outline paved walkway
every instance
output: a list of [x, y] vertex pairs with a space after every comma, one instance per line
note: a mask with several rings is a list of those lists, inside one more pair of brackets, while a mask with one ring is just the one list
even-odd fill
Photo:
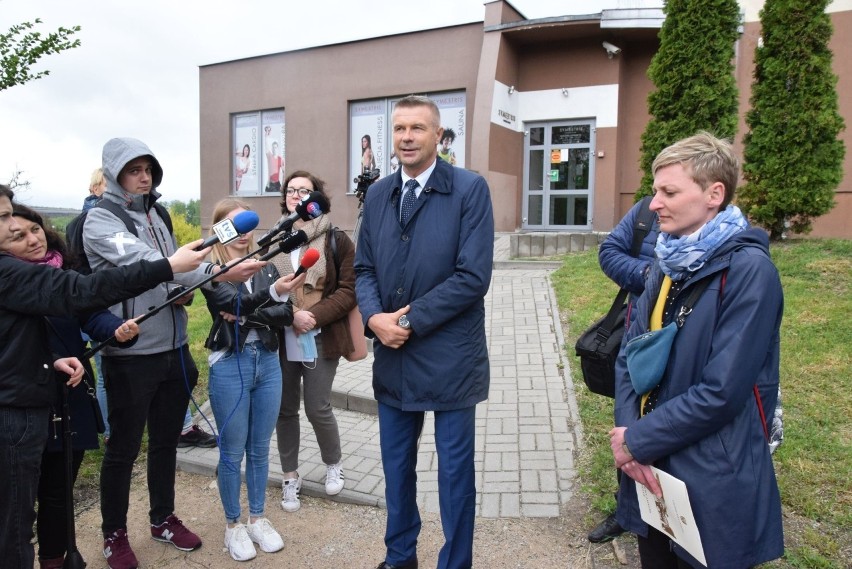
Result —
[[[563, 373], [567, 363], [562, 351], [563, 341], [556, 301], [547, 276], [558, 264], [508, 260], [508, 235], [499, 235], [495, 243], [495, 267], [486, 304], [486, 326], [491, 366], [490, 399], [478, 405], [476, 423], [477, 515], [484, 517], [556, 517], [575, 489], [574, 451], [582, 434], [572, 386]], [[341, 434], [346, 488], [334, 500], [384, 507], [385, 487], [380, 458], [378, 423], [371, 385], [372, 353], [364, 360], [353, 363], [342, 361], [334, 384], [333, 403]], [[427, 418], [418, 456], [418, 502], [425, 511], [438, 512], [437, 469], [433, 422]], [[301, 423], [300, 471], [305, 495], [324, 496], [325, 471], [312, 429], [303, 413]], [[181, 469], [213, 476], [218, 460], [218, 449], [178, 449], [178, 465]], [[270, 485], [280, 486], [282, 472], [275, 442], [270, 449]], [[212, 414], [206, 404], [203, 410], [212, 423]], [[202, 419], [201, 426], [210, 432], [210, 427]]]

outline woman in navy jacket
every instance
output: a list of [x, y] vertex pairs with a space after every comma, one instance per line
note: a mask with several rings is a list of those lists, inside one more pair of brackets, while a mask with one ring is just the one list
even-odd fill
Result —
[[[615, 464], [624, 472], [619, 489], [617, 517], [621, 526], [637, 534], [643, 567], [701, 567], [696, 560], [664, 534], [648, 526], [640, 517], [635, 480], [659, 496], [660, 488], [649, 467], [651, 464], [686, 483], [708, 567], [751, 567], [783, 555], [783, 539], [780, 496], [766, 439], [767, 426], [758, 408], [775, 409], [779, 379], [780, 324], [784, 307], [779, 275], [769, 257], [766, 233], [750, 228], [738, 208], [729, 204], [737, 181], [738, 163], [729, 144], [703, 132], [666, 148], [653, 163], [655, 196], [650, 206], [659, 216], [661, 236], [656, 248], [657, 261], [651, 271], [617, 361], [615, 427], [610, 434]], [[647, 393], [635, 392], [624, 348], [628, 340], [670, 322], [697, 283], [708, 278], [710, 282], [675, 337], [661, 381]]]

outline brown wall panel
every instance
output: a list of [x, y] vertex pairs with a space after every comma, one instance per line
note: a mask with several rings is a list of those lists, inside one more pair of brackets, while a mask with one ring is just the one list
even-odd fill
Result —
[[[325, 180], [331, 196], [334, 223], [344, 229], [353, 229], [358, 211], [356, 198], [345, 193], [355, 187], [348, 172], [349, 101], [430, 92], [465, 90], [469, 109], [475, 97], [475, 84], [482, 38], [482, 24], [466, 25], [278, 54], [201, 67], [200, 79], [202, 221], [207, 228], [215, 202], [227, 196], [231, 174], [231, 114], [245, 111], [284, 108], [286, 112], [286, 172], [306, 168]], [[280, 197], [250, 197], [249, 201], [261, 216], [260, 228], [269, 228], [278, 217]]]

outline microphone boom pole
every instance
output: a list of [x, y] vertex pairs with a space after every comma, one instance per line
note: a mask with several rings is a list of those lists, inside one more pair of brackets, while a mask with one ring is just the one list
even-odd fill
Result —
[[[278, 236], [269, 242], [264, 246], [251, 251], [233, 263], [223, 266], [218, 273], [212, 274], [200, 282], [187, 288], [180, 293], [168, 299], [163, 303], [158, 306], [152, 308], [146, 313], [134, 320], [138, 324], [152, 317], [175, 302], [178, 298], [182, 297], [189, 293], [194, 291], [229, 271], [233, 267], [248, 259], [274, 244], [276, 244], [287, 238], [290, 234], [282, 236]], [[84, 352], [82, 357], [88, 359], [108, 345], [115, 345], [115, 336], [110, 339], [93, 346]]]

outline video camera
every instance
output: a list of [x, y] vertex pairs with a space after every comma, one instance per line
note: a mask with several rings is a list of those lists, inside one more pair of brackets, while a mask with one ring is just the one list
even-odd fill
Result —
[[354, 179], [356, 186], [354, 192], [358, 198], [360, 203], [363, 204], [368, 189], [380, 176], [380, 168], [370, 169], [365, 168], [362, 174], [361, 174]]

